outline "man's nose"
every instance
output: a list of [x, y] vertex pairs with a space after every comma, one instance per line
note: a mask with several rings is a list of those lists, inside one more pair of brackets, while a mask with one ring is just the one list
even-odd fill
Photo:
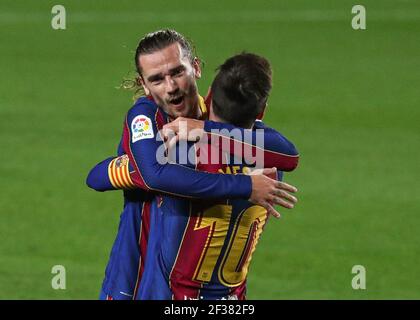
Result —
[[168, 93], [172, 93], [178, 90], [178, 86], [176, 82], [172, 77], [169, 76], [165, 78], [167, 91]]

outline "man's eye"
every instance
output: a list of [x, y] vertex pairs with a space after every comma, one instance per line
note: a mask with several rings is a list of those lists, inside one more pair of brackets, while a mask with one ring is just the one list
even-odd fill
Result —
[[185, 70], [179, 70], [175, 72], [174, 75], [174, 76], [179, 77], [177, 76], [182, 76], [183, 75], [183, 71]]
[[156, 85], [160, 85], [162, 82], [162, 80], [155, 80], [151, 82], [153, 83], [151, 84]]

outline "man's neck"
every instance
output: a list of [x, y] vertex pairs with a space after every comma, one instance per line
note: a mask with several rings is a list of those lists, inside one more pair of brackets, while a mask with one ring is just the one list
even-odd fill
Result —
[[[213, 108], [210, 108], [209, 116], [209, 120], [216, 122], [225, 123], [229, 123], [229, 122], [223, 119], [218, 116], [213, 112]], [[250, 127], [244, 127], [244, 129], [252, 129], [254, 125], [252, 124], [251, 123]]]
[[191, 109], [190, 115], [188, 115], [188, 118], [196, 119], [200, 119], [202, 116], [202, 112], [199, 103], [198, 99], [194, 107], [194, 108]]
[[209, 118], [209, 120], [216, 122], [224, 123], [228, 123], [225, 120], [219, 117], [212, 112], [211, 111]]

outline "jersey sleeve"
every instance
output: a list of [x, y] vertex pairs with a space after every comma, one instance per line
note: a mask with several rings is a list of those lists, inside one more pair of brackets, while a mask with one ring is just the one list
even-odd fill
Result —
[[[216, 135], [227, 143], [222, 143], [223, 149], [228, 148], [228, 151], [248, 161], [250, 156], [262, 157], [260, 161], [265, 168], [274, 167], [283, 171], [292, 171], [297, 167], [299, 159], [299, 153], [293, 144], [280, 133], [273, 129], [264, 125], [261, 121], [256, 120], [253, 130], [235, 127], [234, 125], [206, 120], [204, 125], [204, 129], [210, 136]], [[262, 145], [258, 135], [263, 133], [263, 141]], [[237, 139], [236, 135], [231, 134], [236, 131], [240, 133]], [[240, 152], [240, 154], [235, 153]]]
[[132, 181], [130, 174], [130, 170], [131, 169], [127, 155], [123, 155], [119, 157], [110, 157], [101, 162], [94, 167], [89, 173], [87, 178], [86, 183], [89, 187], [97, 191], [101, 191], [116, 190], [122, 189], [127, 190], [137, 188]]
[[135, 172], [131, 176], [135, 185], [146, 190], [162, 192], [177, 196], [195, 198], [242, 198], [247, 199], [251, 196], [252, 186], [251, 177], [244, 175], [228, 175], [200, 172], [190, 168], [185, 167], [179, 164], [163, 163], [159, 157], [164, 149], [163, 139], [159, 136], [157, 121], [159, 109], [150, 104], [146, 100], [140, 103], [138, 101], [135, 106], [130, 109], [127, 115], [124, 128], [123, 145], [124, 151], [128, 156]]

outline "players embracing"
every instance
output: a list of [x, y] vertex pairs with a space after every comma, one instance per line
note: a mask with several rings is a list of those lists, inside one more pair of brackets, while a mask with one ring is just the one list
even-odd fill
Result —
[[[111, 253], [101, 294], [101, 298], [126, 299], [164, 299], [205, 298], [214, 299], [232, 296], [245, 299], [246, 274], [251, 257], [269, 213], [276, 215], [272, 203], [291, 208], [297, 200], [286, 191], [294, 192], [295, 188], [262, 175], [226, 174], [231, 167], [226, 159], [240, 163], [246, 155], [222, 148], [224, 144], [212, 145], [207, 138], [199, 140], [209, 154], [221, 149], [216, 163], [160, 163], [156, 157], [157, 151], [163, 144], [162, 129], [175, 129], [181, 122], [167, 124], [178, 117], [199, 119], [203, 121], [191, 121], [190, 128], [198, 128], [210, 134], [216, 129], [236, 130], [251, 134], [252, 150], [259, 150], [260, 146], [255, 145], [257, 129], [263, 130], [264, 137], [263, 162], [282, 170], [292, 171], [297, 165], [298, 155], [293, 145], [279, 133], [256, 120], [264, 111], [271, 86], [271, 70], [267, 60], [253, 54], [241, 54], [227, 60], [221, 67], [212, 85], [212, 96], [207, 105], [198, 94], [196, 79], [201, 76], [200, 65], [189, 44], [182, 35], [172, 30], [163, 30], [147, 35], [140, 42], [136, 51], [135, 60], [140, 82], [146, 95], [138, 99], [127, 115], [118, 154], [120, 158], [112, 157], [98, 164], [88, 175], [88, 185], [98, 190], [124, 189], [125, 202], [118, 233]], [[244, 143], [227, 135], [221, 137], [234, 143]], [[189, 148], [197, 148], [197, 144], [189, 142]], [[240, 173], [247, 166], [240, 164]]]

